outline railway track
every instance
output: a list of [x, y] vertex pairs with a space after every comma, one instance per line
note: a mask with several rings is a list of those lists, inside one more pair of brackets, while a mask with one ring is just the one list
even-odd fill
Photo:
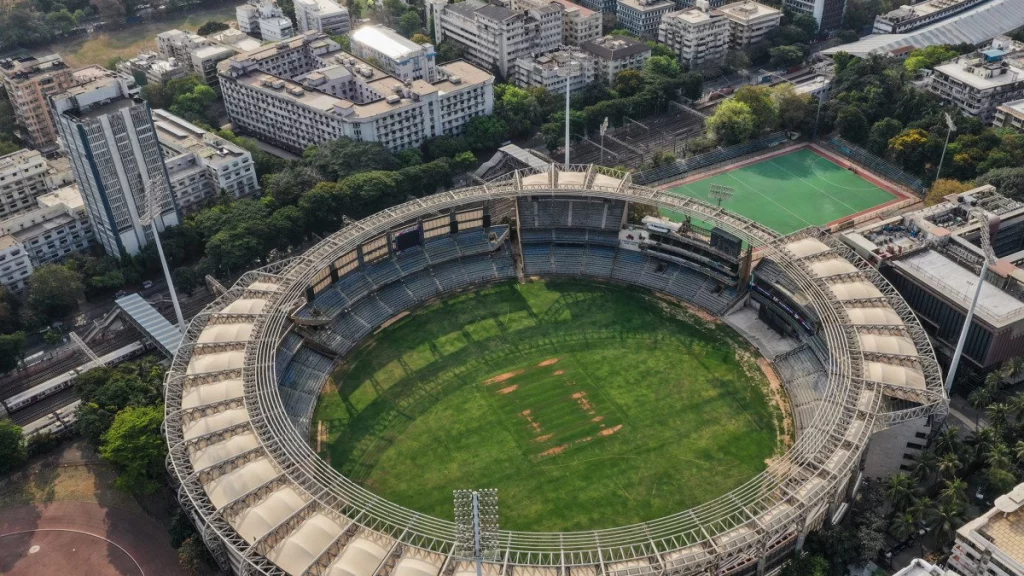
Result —
[[51, 396], [45, 398], [23, 409], [16, 411], [9, 415], [11, 420], [17, 425], [22, 426], [39, 419], [67, 405], [72, 403], [78, 399], [74, 388], [73, 387], [61, 391]]

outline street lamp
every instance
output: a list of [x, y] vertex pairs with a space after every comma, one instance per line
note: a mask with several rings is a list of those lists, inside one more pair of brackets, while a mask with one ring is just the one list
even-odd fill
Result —
[[179, 331], [184, 332], [186, 326], [166, 259], [163, 251], [155, 221], [157, 216], [160, 212], [160, 204], [163, 197], [167, 192], [165, 185], [165, 180], [161, 174], [150, 179], [146, 192], [146, 204], [140, 218], [143, 225], [149, 225], [151, 229], [170, 294], [174, 310], [177, 318]]
[[557, 67], [555, 71], [558, 76], [565, 79], [565, 142], [564, 163], [567, 167], [570, 162], [570, 103], [571, 79], [580, 73], [582, 66], [579, 60], [574, 59], [576, 53], [570, 48], [565, 49], [569, 58], [564, 65]]
[[956, 127], [951, 117], [948, 113], [944, 113], [945, 120], [948, 128], [947, 134], [937, 170], [935, 179], [939, 180], [946, 150], [952, 132], [956, 131]]

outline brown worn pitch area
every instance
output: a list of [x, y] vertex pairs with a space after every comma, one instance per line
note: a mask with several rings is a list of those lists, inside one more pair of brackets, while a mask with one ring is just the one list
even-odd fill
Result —
[[159, 523], [143, 514], [114, 507], [105, 507], [89, 502], [60, 501], [42, 505], [20, 506], [0, 510], [0, 574], [7, 576], [60, 576], [81, 575], [98, 576], [117, 575], [134, 576], [143, 574], [176, 576], [181, 574], [176, 552], [170, 545], [169, 535]]

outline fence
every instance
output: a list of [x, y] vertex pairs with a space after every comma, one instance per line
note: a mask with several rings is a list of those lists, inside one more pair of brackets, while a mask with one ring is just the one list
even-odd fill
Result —
[[712, 169], [722, 164], [736, 159], [786, 142], [788, 138], [785, 132], [777, 132], [754, 141], [725, 148], [721, 148], [704, 154], [676, 161], [672, 163], [634, 174], [633, 182], [642, 185], [651, 185], [670, 180], [676, 179], [685, 174]]
[[822, 143], [826, 148], [837, 153], [892, 182], [896, 183], [923, 197], [927, 191], [927, 187], [920, 179], [909, 174], [893, 164], [839, 137], [836, 137]]

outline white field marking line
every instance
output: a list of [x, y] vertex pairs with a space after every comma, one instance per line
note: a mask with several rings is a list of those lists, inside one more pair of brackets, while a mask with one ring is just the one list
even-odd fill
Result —
[[816, 168], [819, 161], [822, 161], [836, 167], [837, 165], [828, 160], [820, 157], [815, 157], [810, 164], [811, 169], [817, 177], [835, 187], [853, 191], [869, 191], [876, 188], [881, 189], [881, 188], [865, 180], [863, 181], [868, 185], [864, 187], [850, 187], [836, 184], [821, 174]]
[[775, 204], [802, 222], [809, 226], [813, 226], [813, 224], [794, 213], [767, 195], [762, 193], [752, 186], [735, 177], [732, 173], [725, 173], [731, 178], [735, 180], [744, 186], [752, 190], [757, 194]]
[[809, 185], [814, 189], [834, 200], [856, 213], [856, 209], [822, 189], [812, 183], [790, 171], [781, 165], [777, 164], [774, 160], [769, 160], [769, 162], [785, 172], [793, 176]]
[[103, 536], [85, 531], [72, 529], [37, 528], [39, 529], [18, 531], [0, 534], [0, 538], [24, 534], [30, 534], [38, 532], [63, 532], [80, 534], [89, 536], [103, 540], [121, 550], [125, 555], [129, 557], [138, 569], [141, 576], [145, 576], [145, 572], [131, 554], [123, 547], [117, 543]]

